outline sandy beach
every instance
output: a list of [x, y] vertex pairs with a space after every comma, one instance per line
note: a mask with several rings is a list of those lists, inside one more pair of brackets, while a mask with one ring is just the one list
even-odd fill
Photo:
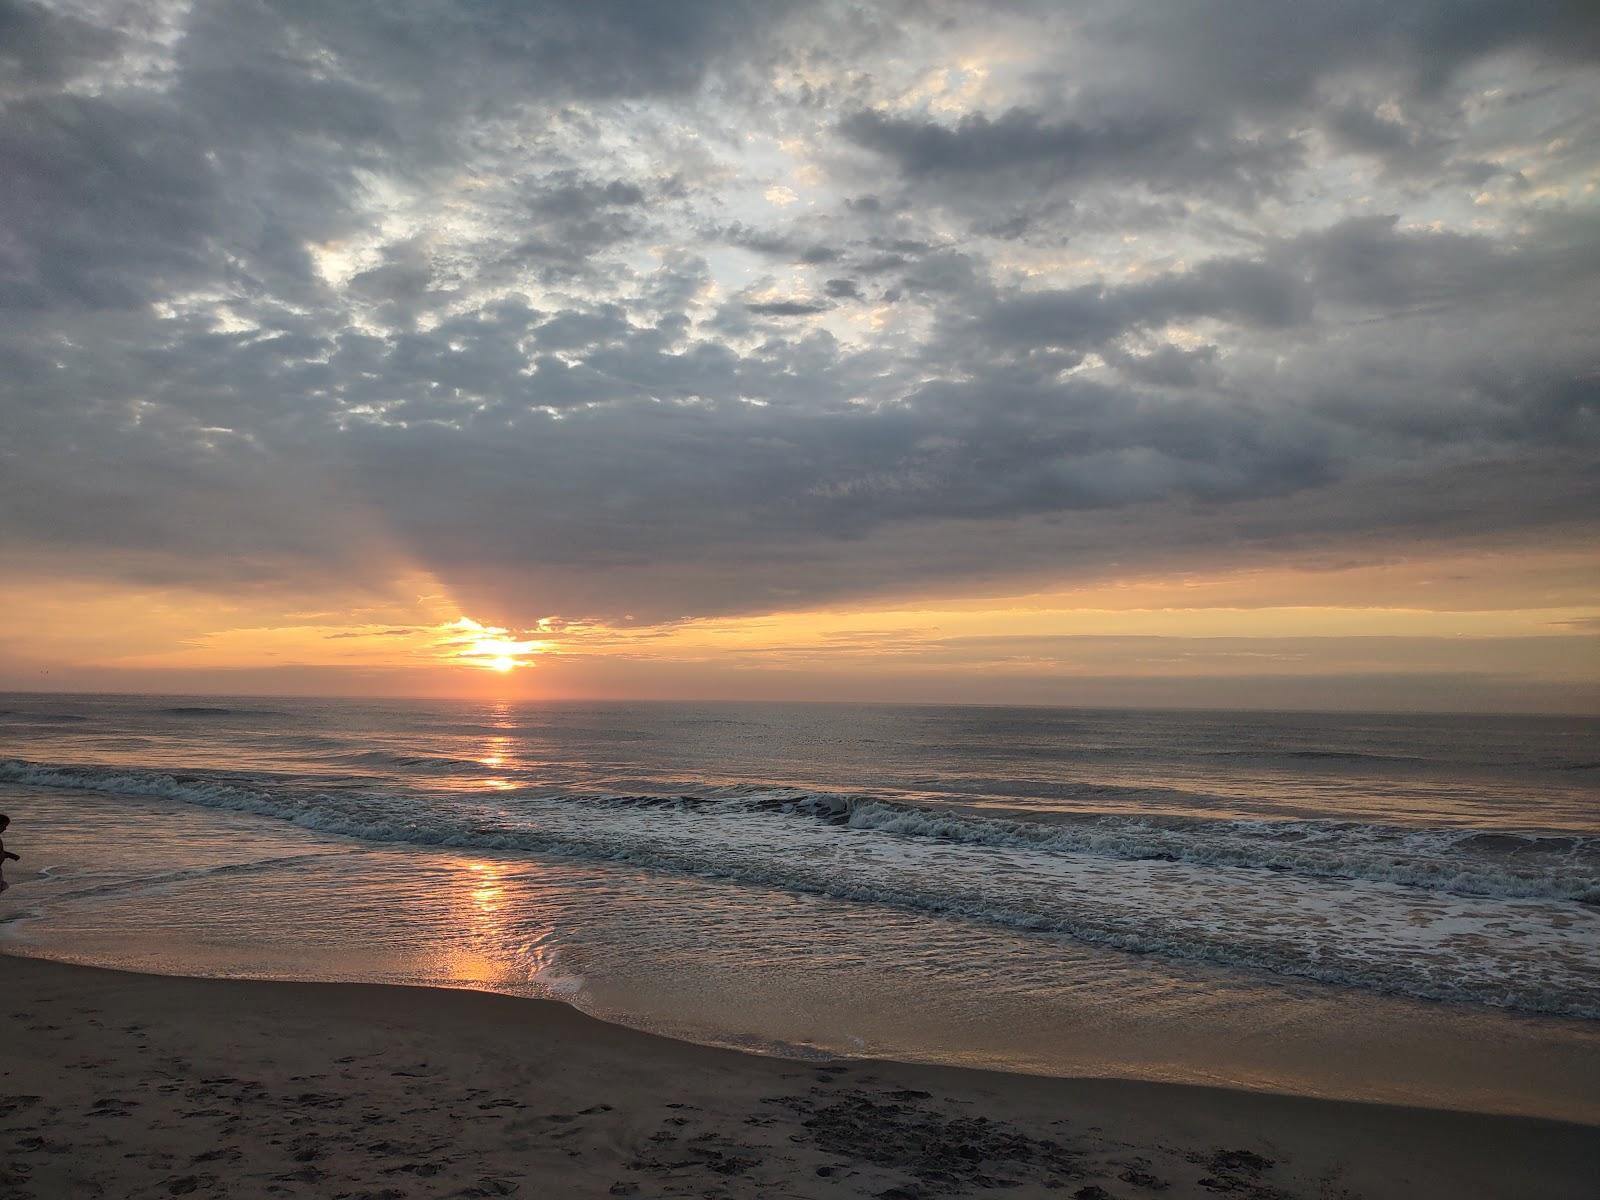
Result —
[[1586, 1197], [1600, 1173], [1600, 1130], [1561, 1123], [1108, 1080], [1061, 1080], [881, 1062], [800, 1062], [700, 1047], [601, 1023], [559, 1004], [477, 993], [367, 985], [278, 983], [157, 977], [5, 956], [7, 1039], [0, 1091], [4, 1199], [94, 1196], [480, 1197], [484, 1196], [935, 1197], [1003, 1189], [1013, 1196]]

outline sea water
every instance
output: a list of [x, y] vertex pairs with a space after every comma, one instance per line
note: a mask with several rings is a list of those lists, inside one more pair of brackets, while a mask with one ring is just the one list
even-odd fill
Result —
[[575, 704], [0, 696], [0, 808], [14, 819], [0, 946], [75, 961], [181, 973], [459, 985], [558, 998], [610, 1019], [710, 1042], [797, 1053], [895, 1056], [1033, 1071], [1176, 1079], [1571, 1116], [1600, 1113], [1585, 1073], [1600, 1065], [1600, 723], [1584, 718], [1179, 712], [800, 704]]

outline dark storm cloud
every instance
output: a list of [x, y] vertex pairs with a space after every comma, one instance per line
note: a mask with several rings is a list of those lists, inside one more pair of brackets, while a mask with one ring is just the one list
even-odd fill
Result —
[[221, 230], [221, 183], [190, 123], [158, 102], [136, 101], [118, 107], [83, 96], [49, 96], [7, 102], [0, 128], [0, 176], [7, 180], [0, 203], [5, 220], [0, 247], [0, 303], [9, 308], [128, 308], [206, 276], [214, 267], [212, 240]]
[[1164, 113], [1109, 114], [1093, 123], [1053, 120], [1037, 111], [1015, 107], [992, 119], [982, 114], [968, 115], [952, 126], [926, 120], [895, 117], [871, 110], [850, 115], [840, 124], [841, 132], [855, 143], [886, 156], [908, 177], [946, 183], [977, 180], [987, 192], [998, 180], [1008, 187], [1136, 180], [1156, 188], [1213, 189], [1245, 202], [1277, 187], [1282, 176], [1299, 161], [1299, 148], [1292, 139], [1266, 140], [1220, 136], [1193, 116]]
[[836, 261], [841, 256], [838, 249], [818, 242], [808, 240], [798, 232], [784, 233], [754, 229], [740, 224], [735, 224], [722, 231], [721, 236], [731, 244], [778, 259], [811, 265], [819, 265]]
[[1600, 274], [1600, 213], [1537, 224], [1535, 235], [1521, 245], [1505, 245], [1484, 236], [1446, 231], [1409, 231], [1400, 229], [1394, 213], [1352, 218], [1294, 240], [1286, 249], [1309, 266], [1320, 295], [1337, 302], [1387, 311], [1422, 305], [1451, 306], [1480, 303], [1508, 294], [1569, 286]]
[[832, 306], [823, 301], [801, 300], [785, 300], [768, 302], [750, 303], [745, 305], [747, 310], [755, 314], [765, 316], [804, 316], [813, 315], [827, 310]]
[[121, 40], [115, 31], [104, 29], [72, 15], [57, 12], [31, 0], [0, 0], [0, 83], [6, 90], [56, 84], [80, 74], [114, 54]]
[[1376, 0], [1284, 5], [1267, 0], [1198, 0], [1183, 4], [1114, 4], [1087, 18], [1088, 29], [1108, 52], [1107, 60], [1125, 69], [1159, 65], [1162, 73], [1152, 87], [1200, 100], [1272, 107], [1306, 102], [1329, 77], [1348, 71], [1387, 71], [1410, 93], [1438, 90], [1462, 67], [1490, 55], [1524, 49], [1562, 61], [1592, 62], [1600, 58], [1600, 23], [1585, 0], [1536, 0], [1510, 5], [1493, 0], [1421, 0], [1400, 6]]
[[[1444, 163], [1450, 144], [1449, 138], [1419, 123], [1384, 115], [1374, 110], [1369, 102], [1351, 101], [1329, 106], [1322, 127], [1338, 148], [1372, 156], [1396, 172], [1438, 171]], [[1470, 164], [1462, 167], [1480, 183], [1497, 170], [1487, 164]]]
[[366, 0], [331, 6], [312, 0], [281, 0], [266, 6], [272, 18], [332, 52], [350, 73], [401, 82], [435, 96], [480, 93], [515, 98], [526, 94], [592, 98], [633, 97], [683, 92], [698, 86], [709, 63], [753, 42], [801, 5], [773, 6], [757, 0], [680, 0], [668, 6], [622, 0], [588, 0], [578, 5], [550, 0], [511, 0], [469, 5], [402, 3]]
[[1114, 347], [1103, 347], [1101, 351], [1107, 362], [1135, 382], [1152, 386], [1178, 388], [1196, 386], [1207, 379], [1215, 380], [1215, 373], [1208, 369], [1217, 360], [1217, 346], [1207, 345], [1189, 351], [1172, 345], [1161, 345], [1149, 353], [1131, 354]]
[[585, 217], [600, 209], [635, 206], [645, 204], [646, 194], [642, 188], [624, 180], [614, 179], [603, 183], [579, 177], [572, 173], [565, 173], [547, 181], [546, 186], [530, 198], [529, 206], [536, 212], [561, 217]]
[[1161, 328], [1175, 321], [1205, 317], [1263, 329], [1282, 329], [1309, 318], [1313, 295], [1305, 280], [1294, 273], [1255, 260], [1223, 259], [1205, 262], [1188, 271], [1164, 275], [1147, 282], [1118, 287], [1093, 284], [1071, 289], [1026, 290], [1000, 295], [974, 313], [955, 314], [952, 325], [983, 346], [1046, 349], [1093, 347], [1135, 329]]
[[322, 576], [347, 580], [417, 562], [513, 624], [553, 613], [658, 619], [812, 603], [1003, 575], [1160, 563], [1571, 529], [1592, 515], [1600, 355], [1591, 318], [1600, 260], [1594, 202], [1568, 183], [1600, 160], [1590, 109], [1594, 31], [1565, 6], [1163, 5], [1001, 6], [1037, 60], [958, 112], [906, 100], [919, 76], [889, 82], [917, 37], [956, 39], [985, 16], [963, 6], [904, 5], [902, 37], [879, 55], [859, 30], [888, 20], [870, 9], [716, 4], [331, 5], [200, 4], [169, 39], [136, 13], [116, 29], [32, 5], [4, 7], [0, 91], [0, 530], [11, 562], [64, 556], [126, 578], [235, 587]]

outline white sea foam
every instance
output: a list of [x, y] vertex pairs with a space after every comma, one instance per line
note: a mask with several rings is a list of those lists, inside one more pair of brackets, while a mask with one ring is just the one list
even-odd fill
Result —
[[[0, 782], [153, 797], [288, 820], [305, 829], [371, 841], [605, 860], [1009, 926], [1142, 953], [1245, 967], [1438, 999], [1468, 1000], [1529, 1010], [1600, 1017], [1600, 912], [1576, 901], [1592, 884], [1562, 874], [1593, 848], [1586, 839], [1502, 833], [1490, 848], [1471, 846], [1472, 830], [1398, 830], [1350, 823], [1192, 822], [1179, 825], [1111, 818], [1052, 825], [944, 813], [874, 800], [784, 789], [730, 788], [677, 796], [608, 796], [532, 791], [470, 794], [318, 787], [314, 778], [163, 772], [9, 761], [0, 764]], [[1509, 845], [1508, 866], [1490, 869], [1492, 851]], [[1517, 849], [1549, 860], [1516, 866]]]
[[[1600, 839], [1569, 834], [1402, 827], [1339, 821], [1163, 820], [1123, 816], [1062, 818], [1049, 822], [1005, 819], [849, 795], [741, 787], [674, 795], [533, 794], [592, 808], [671, 808], [735, 818], [741, 813], [775, 812], [819, 819], [851, 828], [944, 842], [1137, 860], [1153, 859], [1256, 869], [1333, 879], [1360, 879], [1472, 896], [1600, 901]], [[263, 790], [262, 781], [10, 761], [0, 762], [0, 780], [160, 797], [284, 817], [286, 807], [313, 806], [290, 817], [307, 827], [388, 841], [422, 839], [421, 844], [461, 845], [461, 831], [393, 826], [367, 810], [389, 803], [384, 797], [326, 794], [298, 780], [284, 780], [275, 791]], [[426, 775], [464, 761], [411, 755], [417, 770]], [[345, 828], [345, 812], [354, 806], [363, 816]]]
[[1373, 880], [1459, 894], [1600, 901], [1600, 839], [1519, 831], [1499, 835], [1514, 847], [1486, 856], [1473, 850], [1484, 834], [1472, 829], [1411, 829], [1335, 821], [1213, 821], [1176, 823], [1124, 818], [1095, 818], [1070, 825], [1034, 823], [942, 813], [869, 800], [851, 800], [846, 810], [850, 827], [987, 845], [1022, 847], [1135, 859], [1167, 859], [1202, 864], [1257, 868], [1319, 877]]

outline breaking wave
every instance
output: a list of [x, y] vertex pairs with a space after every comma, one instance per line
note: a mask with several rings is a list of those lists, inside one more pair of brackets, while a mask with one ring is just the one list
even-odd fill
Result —
[[[1405, 827], [1332, 820], [1256, 820], [1056, 814], [1052, 820], [1009, 819], [858, 795], [744, 786], [675, 794], [616, 795], [527, 789], [498, 795], [514, 818], [517, 797], [590, 809], [671, 809], [736, 821], [742, 813], [766, 813], [805, 818], [853, 830], [980, 847], [1248, 869], [1332, 880], [1365, 880], [1458, 895], [1600, 903], [1600, 838], [1532, 831]], [[447, 846], [489, 845], [483, 825], [452, 827], [439, 820], [449, 802], [422, 803], [413, 818], [395, 819], [406, 802], [425, 798], [384, 789], [321, 791], [315, 779], [159, 772], [0, 760], [0, 781], [148, 796], [287, 819], [307, 828], [375, 841]], [[368, 752], [340, 757], [346, 760], [401, 765], [424, 775], [489, 770], [475, 760]]]
[[909, 909], [1071, 938], [1094, 945], [1439, 999], [1472, 1001], [1534, 1011], [1600, 1018], [1600, 993], [1590, 955], [1594, 919], [1571, 903], [1600, 901], [1600, 839], [1517, 830], [1423, 829], [1339, 821], [1254, 821], [1069, 814], [1053, 820], [1006, 819], [856, 795], [746, 786], [634, 795], [541, 790], [429, 792], [422, 787], [328, 786], [314, 776], [173, 772], [0, 760], [0, 782], [156, 798], [289, 821], [308, 830], [372, 842], [579, 858]]

